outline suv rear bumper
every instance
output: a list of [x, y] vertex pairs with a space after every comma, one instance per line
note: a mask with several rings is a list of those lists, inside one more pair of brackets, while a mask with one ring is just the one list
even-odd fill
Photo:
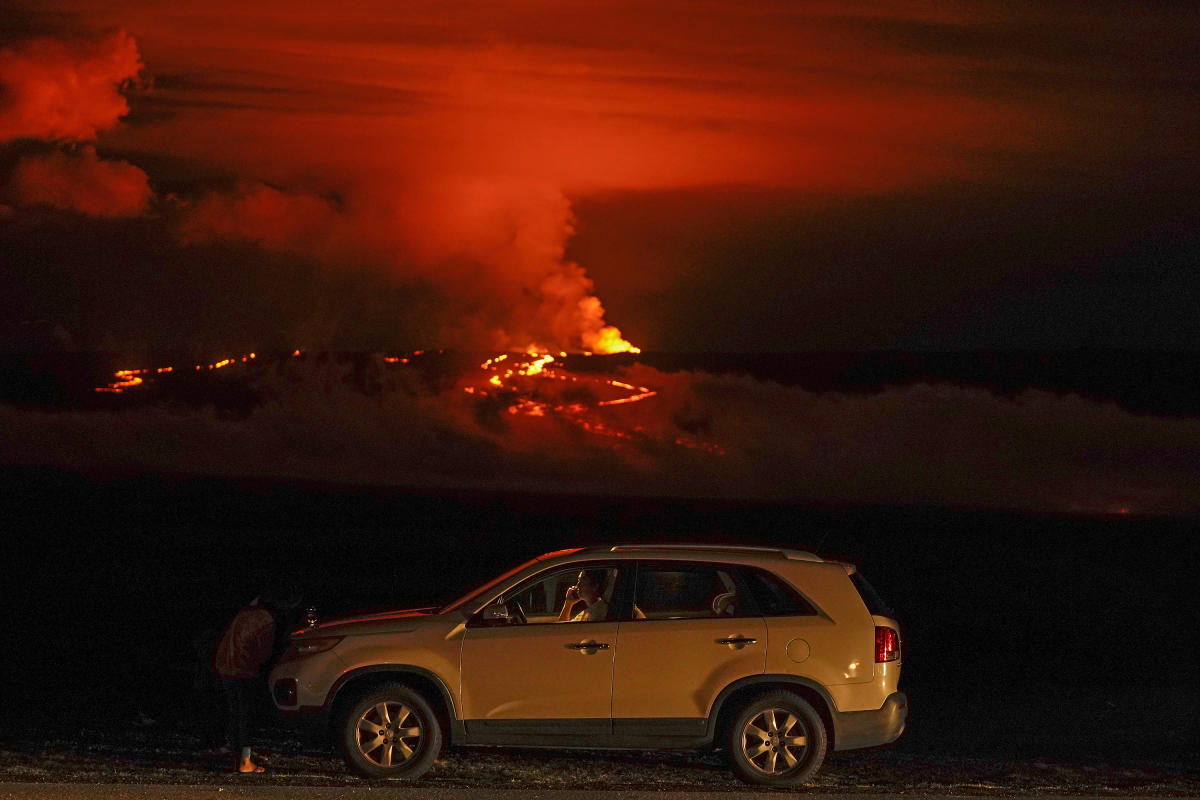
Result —
[[862, 749], [889, 744], [898, 739], [905, 729], [908, 707], [906, 694], [896, 691], [888, 697], [880, 708], [876, 710], [834, 713], [835, 742], [834, 751]]

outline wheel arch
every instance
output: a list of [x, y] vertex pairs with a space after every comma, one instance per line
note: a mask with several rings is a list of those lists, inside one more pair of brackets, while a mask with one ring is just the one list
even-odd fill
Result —
[[431, 671], [416, 666], [387, 664], [363, 667], [346, 672], [334, 683], [326, 699], [325, 708], [330, 714], [330, 721], [335, 727], [345, 706], [364, 694], [384, 685], [393, 684], [402, 684], [421, 694], [433, 709], [444, 732], [444, 744], [448, 745], [463, 738], [465, 730], [458, 719], [452, 693], [441, 678]]
[[708, 718], [708, 728], [706, 738], [715, 745], [724, 741], [724, 735], [739, 709], [759, 696], [775, 690], [791, 691], [807, 701], [819, 715], [826, 730], [830, 752], [834, 749], [837, 738], [836, 707], [831, 697], [819, 683], [799, 676], [783, 674], [764, 674], [741, 679], [731, 684], [720, 693], [714, 702]]

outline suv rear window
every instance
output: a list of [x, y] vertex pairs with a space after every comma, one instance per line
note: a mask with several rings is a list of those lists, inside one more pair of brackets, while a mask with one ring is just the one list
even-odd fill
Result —
[[633, 611], [634, 619], [680, 619], [746, 615], [744, 605], [740, 600], [736, 582], [731, 569], [719, 565], [705, 564], [645, 563], [639, 566]]
[[855, 571], [850, 577], [852, 583], [858, 591], [864, 602], [870, 614], [888, 617], [895, 617], [894, 612], [882, 599], [875, 589], [859, 571]]
[[741, 574], [748, 589], [758, 606], [760, 613], [764, 616], [804, 616], [817, 614], [817, 610], [793, 588], [774, 576], [760, 570], [742, 569]]

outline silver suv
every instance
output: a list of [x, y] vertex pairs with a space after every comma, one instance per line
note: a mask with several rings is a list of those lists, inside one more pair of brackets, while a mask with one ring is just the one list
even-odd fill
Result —
[[276, 704], [283, 712], [330, 712], [347, 766], [371, 778], [417, 778], [429, 769], [444, 744], [609, 748], [684, 749], [715, 747], [727, 751], [734, 773], [749, 783], [782, 786], [806, 782], [817, 772], [827, 753], [890, 744], [904, 731], [908, 700], [897, 688], [901, 668], [899, 627], [852, 565], [822, 559], [811, 553], [765, 547], [638, 545], [565, 550], [538, 556], [442, 608], [388, 612], [326, 620], [298, 632], [269, 678]]

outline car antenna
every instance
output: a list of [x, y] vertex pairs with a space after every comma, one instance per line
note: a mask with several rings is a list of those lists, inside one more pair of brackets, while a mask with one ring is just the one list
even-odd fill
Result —
[[823, 547], [824, 542], [828, 537], [832, 530], [827, 528], [825, 532], [821, 536], [814, 549], [817, 551], [821, 551]]

